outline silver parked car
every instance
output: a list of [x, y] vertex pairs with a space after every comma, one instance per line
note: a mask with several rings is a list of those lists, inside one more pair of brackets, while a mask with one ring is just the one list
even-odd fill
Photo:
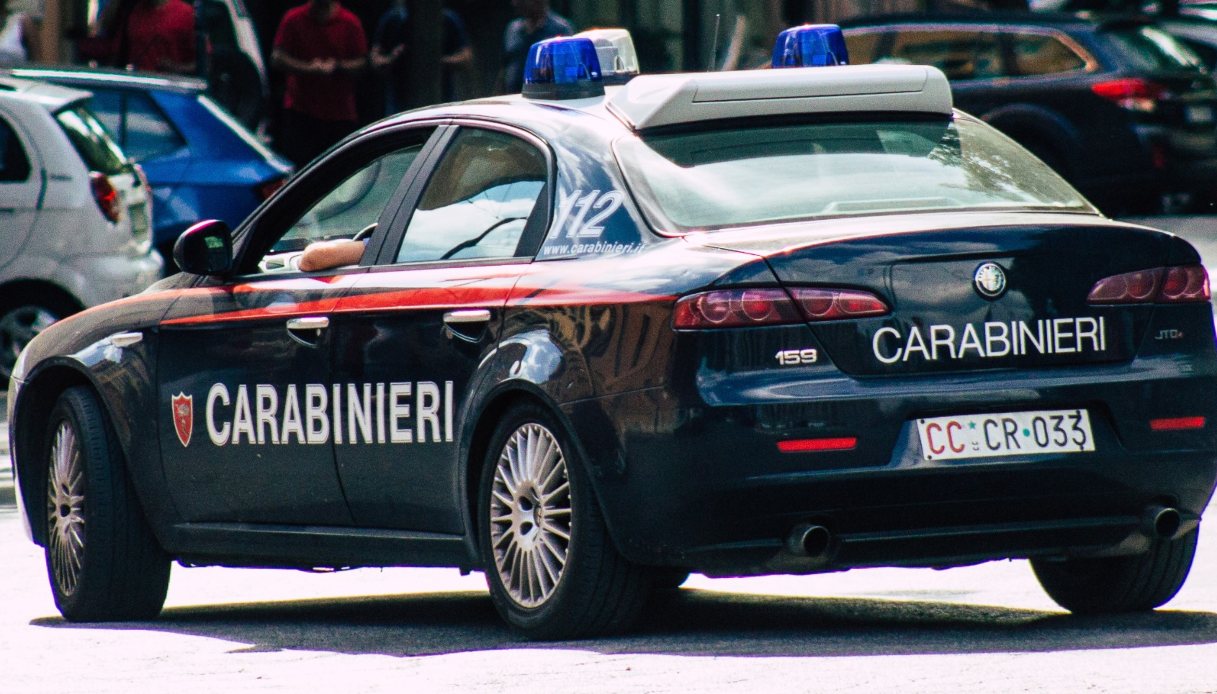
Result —
[[151, 196], [145, 179], [88, 108], [89, 92], [18, 79], [0, 78], [0, 229], [0, 378], [6, 382], [20, 351], [33, 336], [54, 321], [88, 307], [137, 293], [160, 277], [163, 261], [151, 245]]

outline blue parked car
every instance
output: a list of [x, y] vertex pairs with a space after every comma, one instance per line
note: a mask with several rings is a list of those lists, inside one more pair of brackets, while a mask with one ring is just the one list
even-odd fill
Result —
[[25, 67], [8, 69], [7, 74], [89, 90], [94, 94], [92, 109], [131, 158], [142, 165], [154, 194], [153, 243], [166, 260], [167, 270], [172, 272], [172, 245], [183, 230], [201, 219], [220, 219], [235, 227], [257, 206], [284, 183], [292, 171], [292, 164], [266, 147], [234, 117], [206, 94], [206, 83], [194, 78], [71, 66], [67, 67]]

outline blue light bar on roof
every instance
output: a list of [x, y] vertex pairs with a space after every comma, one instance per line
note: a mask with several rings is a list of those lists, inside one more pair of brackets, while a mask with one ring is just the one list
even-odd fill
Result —
[[824, 24], [814, 25], [810, 24], [787, 29], [780, 33], [775, 43], [772, 58], [772, 68], [795, 67], [814, 67], [844, 65], [849, 63], [848, 54], [844, 38], [839, 26], [834, 24]]
[[523, 97], [535, 99], [573, 99], [601, 96], [605, 93], [600, 65], [595, 46], [591, 39], [583, 37], [559, 37], [535, 43], [529, 50], [524, 70]]

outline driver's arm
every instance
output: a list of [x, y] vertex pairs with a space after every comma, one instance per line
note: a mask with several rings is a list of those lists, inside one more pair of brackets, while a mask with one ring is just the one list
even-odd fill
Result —
[[309, 244], [303, 251], [299, 263], [299, 270], [310, 272], [348, 265], [357, 264], [360, 260], [366, 246], [365, 240], [339, 239], [338, 240], [320, 241]]

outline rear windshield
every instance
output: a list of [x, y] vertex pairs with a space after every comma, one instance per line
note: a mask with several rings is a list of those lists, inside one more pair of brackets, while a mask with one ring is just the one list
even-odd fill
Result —
[[617, 142], [616, 151], [630, 187], [657, 229], [678, 232], [831, 217], [910, 212], [992, 209], [1045, 209], [1091, 213], [1097, 211], [1052, 170], [991, 127], [967, 117], [899, 121], [810, 123], [736, 127], [624, 138]]
[[105, 128], [85, 106], [78, 104], [66, 108], [56, 113], [55, 117], [88, 168], [107, 175], [115, 175], [125, 171], [127, 164], [124, 153], [109, 135]]
[[1151, 26], [1110, 30], [1105, 33], [1115, 45], [1115, 50], [1135, 68], [1149, 71], [1189, 69], [1196, 70], [1202, 66], [1202, 61], [1194, 52], [1170, 34]]

